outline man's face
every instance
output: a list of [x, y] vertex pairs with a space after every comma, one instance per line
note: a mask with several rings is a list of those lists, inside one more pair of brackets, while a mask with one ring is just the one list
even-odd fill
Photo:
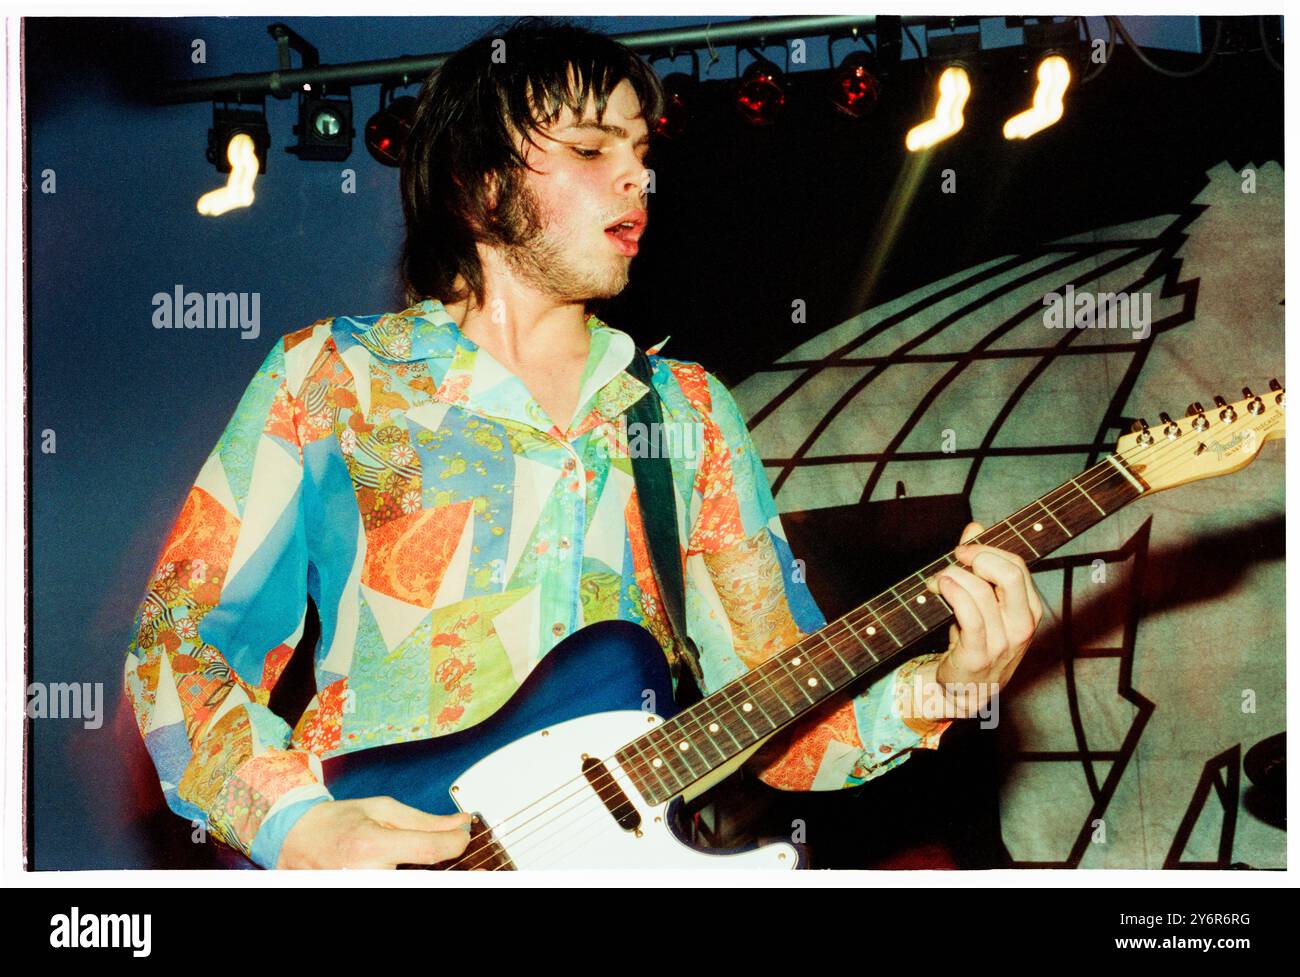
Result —
[[[541, 291], [567, 301], [614, 297], [626, 287], [630, 264], [646, 218], [645, 205], [648, 174], [644, 161], [649, 145], [648, 129], [632, 85], [624, 79], [611, 93], [602, 121], [597, 124], [592, 103], [580, 118], [565, 107], [553, 125], [535, 137], [539, 146], [523, 143], [525, 158], [533, 169], [522, 171], [523, 192], [507, 203], [504, 216], [510, 224], [513, 243], [504, 247], [506, 263], [521, 279]], [[630, 214], [639, 226], [612, 234], [607, 229]]]

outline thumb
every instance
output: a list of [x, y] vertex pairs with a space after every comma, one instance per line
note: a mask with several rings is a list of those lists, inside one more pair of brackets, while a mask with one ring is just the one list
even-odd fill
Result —
[[390, 797], [374, 797], [366, 799], [365, 813], [375, 820], [388, 827], [405, 830], [430, 832], [445, 831], [461, 828], [467, 830], [473, 815], [466, 813], [459, 813], [451, 815], [435, 815], [402, 803]]

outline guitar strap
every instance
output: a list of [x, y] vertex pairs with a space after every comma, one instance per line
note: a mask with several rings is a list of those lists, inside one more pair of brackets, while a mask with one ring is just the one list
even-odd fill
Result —
[[687, 633], [684, 610], [685, 594], [677, 516], [677, 502], [670, 461], [657, 447], [664, 442], [648, 435], [662, 430], [662, 414], [659, 394], [651, 381], [652, 367], [646, 355], [638, 346], [626, 371], [647, 386], [649, 392], [625, 411], [629, 430], [644, 432], [642, 443], [651, 445], [650, 450], [638, 453], [630, 451], [632, 469], [652, 570], [675, 638], [678, 654], [669, 658], [677, 704], [684, 708], [700, 699], [703, 679], [697, 646]]

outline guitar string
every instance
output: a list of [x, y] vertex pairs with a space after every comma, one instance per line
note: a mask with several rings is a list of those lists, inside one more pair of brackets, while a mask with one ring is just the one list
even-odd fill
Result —
[[[1004, 530], [1001, 535], [1006, 539], [1011, 539], [1018, 534], [1015, 528], [1015, 519], [1027, 510], [1031, 508], [1035, 505], [1044, 503], [1048, 501], [1059, 492], [1065, 491], [1069, 492], [1073, 489], [1079, 490], [1078, 494], [1087, 495], [1085, 487], [1092, 487], [1094, 488], [1106, 480], [1116, 476], [1123, 477], [1119, 471], [1104, 459], [1094, 467], [1095, 475], [1090, 477], [1087, 472], [1081, 477], [1077, 477], [1069, 482], [1028, 505], [1023, 507], [1011, 516], [1002, 521], [1006, 528], [1010, 530], [1010, 534]], [[1163, 453], [1159, 449], [1179, 446], [1181, 439], [1166, 439], [1163, 441], [1155, 442], [1151, 445], [1142, 447], [1142, 458], [1145, 460], [1147, 454], [1152, 453]], [[580, 784], [580, 790], [577, 796], [585, 797], [589, 800], [599, 800], [600, 804], [592, 809], [595, 813], [606, 812], [608, 809], [598, 793], [582, 789]], [[808, 636], [808, 638], [816, 637], [822, 637], [826, 644], [828, 649], [834, 653], [835, 647], [833, 639], [844, 637], [843, 633], [827, 636], [827, 632], [831, 629], [824, 629]], [[517, 836], [519, 831], [524, 825], [519, 825], [506, 832], [502, 833], [500, 838], [496, 838], [496, 830], [493, 829], [494, 840], [491, 844], [492, 847], [503, 849], [503, 839], [512, 835]], [[898, 609], [904, 606], [903, 602], [900, 600], [897, 607], [891, 607], [881, 613], [876, 615], [878, 619], [885, 613], [896, 613]], [[527, 812], [527, 808], [503, 820], [500, 824], [505, 824], [519, 816]], [[1050, 514], [1055, 508], [1064, 515], [1067, 514], [1065, 508], [1057, 508], [1061, 503], [1054, 503], [1052, 508], [1048, 508], [1044, 506]], [[607, 786], [611, 781], [617, 782], [618, 778], [614, 777], [607, 772], [604, 778], [605, 784], [600, 786]], [[632, 759], [641, 761], [644, 768], [644, 754], [638, 749]], [[563, 789], [569, 784], [577, 782], [579, 778], [575, 777], [567, 783], [562, 785], [551, 792], [553, 794]], [[1076, 496], [1068, 500], [1067, 505], [1077, 504], [1084, 501]], [[824, 649], [814, 649], [810, 650], [809, 657], [813, 658], [816, 654], [820, 653], [824, 655]], [[978, 536], [972, 541], [981, 543], [985, 545], [997, 545], [991, 541], [981, 540]], [[688, 774], [697, 781], [699, 779], [691, 769], [689, 764], [685, 764]], [[546, 813], [549, 808], [540, 812], [528, 820], [531, 821]], [[943, 622], [938, 622], [940, 623], [926, 629], [926, 633], [935, 630]], [[588, 783], [599, 791], [601, 787], [597, 786], [597, 781], [593, 780]], [[529, 806], [535, 808], [537, 804], [546, 799], [545, 796]], [[891, 594], [898, 590], [898, 585], [885, 593]], [[788, 671], [779, 678], [786, 679], [791, 678]], [[736, 683], [729, 683], [729, 687], [725, 687], [719, 692], [728, 691], [731, 685]], [[919, 576], [925, 573], [923, 569], [912, 576]], [[673, 773], [674, 779], [681, 780], [670, 768], [669, 772]], [[714, 747], [716, 752], [725, 756], [717, 747], [715, 743]], [[685, 787], [679, 786], [675, 793], [679, 793]], [[727, 697], [729, 705], [735, 705], [730, 700], [730, 693]], [[728, 728], [728, 735], [731, 735], [734, 741], [735, 737], [731, 732], [730, 728]], [[1224, 422], [1230, 426], [1234, 422]], [[934, 563], [943, 563], [942, 559]], [[559, 804], [554, 804], [552, 808], [559, 806]], [[569, 798], [561, 799], [561, 803]], [[1096, 503], [1089, 502], [1089, 506]], [[717, 717], [717, 713], [715, 709], [715, 718]], [[680, 720], [683, 717], [675, 717]], [[511, 844], [517, 844], [513, 840]], [[866, 644], [860, 641], [859, 644]], [[1087, 511], [1086, 506], [1083, 511]], [[850, 626], [849, 631], [853, 631]], [[702, 724], [697, 723], [697, 727]], [[723, 763], [727, 762], [724, 758]], [[704, 776], [707, 776], [708, 770]], [[869, 648], [866, 650], [870, 653]], [[1135, 456], [1134, 460], [1138, 460]], [[782, 663], [783, 667], [786, 663]], [[840, 623], [837, 620], [836, 624]], [[869, 604], [875, 602], [868, 602]], [[771, 684], [769, 681], [769, 688]], [[896, 650], [902, 650], [901, 648]], [[751, 732], [753, 731], [751, 726]], [[771, 735], [770, 733], [765, 735]]]
[[[992, 540], [984, 540], [977, 536], [970, 542], [985, 545], [995, 545], [1019, 537], [1024, 541], [1015, 524], [1015, 520], [1023, 513], [1037, 505], [1042, 507], [1050, 514], [1057, 512], [1068, 516], [1070, 506], [1075, 506], [1087, 512], [1089, 507], [1096, 504], [1090, 500], [1086, 506], [1082, 505], [1084, 500], [1079, 496], [1087, 496], [1086, 487], [1095, 488], [1107, 480], [1117, 477], [1124, 478], [1120, 470], [1104, 458], [1092, 468], [1091, 473], [1085, 472], [1018, 510], [993, 528], [1003, 527], [996, 542]], [[497, 827], [492, 827], [493, 837], [487, 847], [500, 849], [505, 854], [504, 839], [508, 837], [517, 837], [519, 832], [524, 826], [573, 797], [585, 798], [589, 802], [599, 800], [599, 804], [593, 807], [593, 813], [608, 812], [608, 808], [598, 792], [610, 784], [623, 785], [618, 777], [608, 772], [606, 767], [606, 772], [600, 777], [586, 782], [585, 786], [580, 782], [586, 780], [585, 776], [575, 777], [561, 785], [520, 811], [505, 818], [500, 824], [504, 825], [527, 813], [552, 795], [561, 791], [570, 785], [577, 783], [579, 790], [535, 814], [525, 822], [497, 835]], [[846, 629], [841, 629], [836, 633], [831, 633], [835, 628], [861, 608], [874, 604], [876, 600], [892, 594], [895, 599], [892, 607], [889, 601], [882, 602], [882, 606], [878, 613], [873, 610], [874, 615], [879, 621], [885, 614], [892, 614], [907, 607], [907, 603], [894, 593], [903, 585], [898, 585], [881, 594], [879, 598], [867, 602], [839, 619], [830, 626], [806, 636], [801, 642], [819, 638], [825, 643], [826, 648], [815, 648], [807, 649], [808, 656], [819, 673], [821, 669], [817, 668], [816, 656], [821, 655], [828, 664], [835, 657], [839, 657], [835, 641], [842, 638], [847, 634], [853, 634], [854, 639], [860, 647], [856, 649], [859, 653], [864, 650], [875, 657], [866, 644], [853, 631], [851, 625]], [[1171, 450], [1176, 449], [1183, 444], [1183, 437], [1171, 439], [1167, 437], [1130, 453], [1133, 461], [1148, 461], [1148, 455], [1168, 455]], [[643, 776], [646, 772], [645, 753], [637, 747], [628, 757], [633, 763], [626, 765], [620, 764], [619, 768], [627, 770], [627, 778], [639, 794], [640, 789], [631, 775], [639, 771], [647, 783], [653, 784], [652, 779]], [[702, 775], [696, 775], [688, 763], [684, 763], [688, 776], [692, 778], [685, 786], [680, 786], [673, 792], [674, 796], [733, 758], [725, 758], [725, 753], [716, 744], [712, 744], [717, 754], [724, 756], [724, 760], [709, 769]], [[760, 666], [734, 680], [718, 692], [705, 699], [713, 699], [725, 691], [728, 705], [734, 707], [735, 703], [731, 701], [732, 687], [740, 684], [742, 680], [758, 671]], [[953, 562], [951, 553], [944, 558], [937, 560], [911, 576], [916, 577], [923, 576], [926, 571], [939, 564], [950, 566]], [[765, 691], [769, 692], [781, 691], [771, 680], [767, 679], [767, 690], [749, 690], [751, 699], [756, 699]], [[778, 682], [793, 682], [793, 677], [788, 670], [788, 663], [781, 661], [781, 668], [785, 673], [775, 676]], [[1234, 421], [1222, 421], [1226, 429], [1241, 421], [1256, 416], [1244, 412], [1238, 414]], [[1045, 504], [1054, 496], [1062, 492], [1071, 493], [1071, 498], [1054, 503], [1050, 507]], [[685, 733], [687, 724], [680, 721], [686, 718], [680, 715], [669, 721], [681, 727], [679, 731]], [[918, 639], [913, 638], [889, 654], [885, 661]], [[697, 733], [705, 724], [693, 716], [689, 716], [690, 721], [695, 724]], [[649, 733], [620, 748], [620, 752], [626, 750], [641, 739], [647, 738]], [[924, 634], [930, 633], [942, 625], [942, 621], [926, 628]], [[471, 856], [467, 854], [463, 856], [447, 868], [453, 868]], [[729, 726], [726, 726], [728, 734], [737, 743], [736, 737]], [[907, 578], [908, 585], [917, 590], [924, 589], [923, 585], [919, 588]], [[1155, 473], [1157, 465], [1149, 465], [1148, 473]], [[859, 676], [851, 676], [843, 684], [848, 685]], [[677, 781], [682, 779], [669, 767], [669, 771]], [[833, 688], [822, 697], [826, 698], [839, 689]], [[486, 854], [490, 857], [496, 857], [489, 852], [477, 852], [473, 854]], [[1195, 432], [1195, 434], [1204, 435], [1209, 433], [1208, 429], [1204, 432]], [[717, 710], [713, 710], [715, 719], [719, 719]], [[758, 738], [773, 735], [769, 731]], [[615, 758], [612, 757], [603, 762], [607, 764]], [[831, 651], [831, 657], [826, 656], [827, 651]], [[744, 747], [738, 752], [742, 752], [750, 747]], [[661, 783], [666, 783], [662, 778], [658, 778]], [[779, 693], [776, 701], [781, 702]], [[697, 705], [703, 704], [706, 700], [702, 700]], [[688, 714], [694, 706], [687, 709]], [[749, 732], [754, 732], [752, 725]], [[769, 662], [778, 660], [770, 658]], [[587, 790], [587, 786], [595, 789]], [[1162, 457], [1161, 461], [1168, 460]], [[781, 729], [778, 723], [777, 730]], [[909, 589], [909, 595], [913, 592]]]

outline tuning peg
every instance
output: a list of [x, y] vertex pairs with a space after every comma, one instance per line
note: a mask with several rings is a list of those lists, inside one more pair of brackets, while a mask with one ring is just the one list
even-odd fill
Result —
[[1163, 433], [1169, 440], [1173, 440], [1181, 436], [1182, 432], [1178, 424], [1172, 420], [1167, 412], [1161, 411], [1159, 416], [1163, 426]]
[[1203, 407], [1200, 402], [1193, 402], [1188, 408], [1187, 417], [1194, 418], [1191, 425], [1194, 430], [1198, 432], [1204, 432], [1209, 426], [1209, 422], [1205, 416]]
[[1235, 411], [1224, 399], [1221, 395], [1215, 395], [1214, 400], [1217, 407], [1221, 408], [1218, 415], [1220, 420], [1229, 423], [1235, 421], [1237, 416]]
[[1144, 446], [1149, 446], [1154, 440], [1149, 431], [1148, 424], [1144, 418], [1139, 418], [1132, 423], [1132, 431], [1138, 434], [1137, 443]]
[[1250, 387], [1243, 387], [1243, 394], [1248, 400], [1247, 409], [1250, 414], [1255, 415], [1263, 414], [1265, 406], [1261, 398], [1251, 392]]
[[1277, 379], [1275, 377], [1269, 381], [1269, 390], [1277, 392], [1275, 402], [1279, 407], [1284, 406], [1284, 390]]

